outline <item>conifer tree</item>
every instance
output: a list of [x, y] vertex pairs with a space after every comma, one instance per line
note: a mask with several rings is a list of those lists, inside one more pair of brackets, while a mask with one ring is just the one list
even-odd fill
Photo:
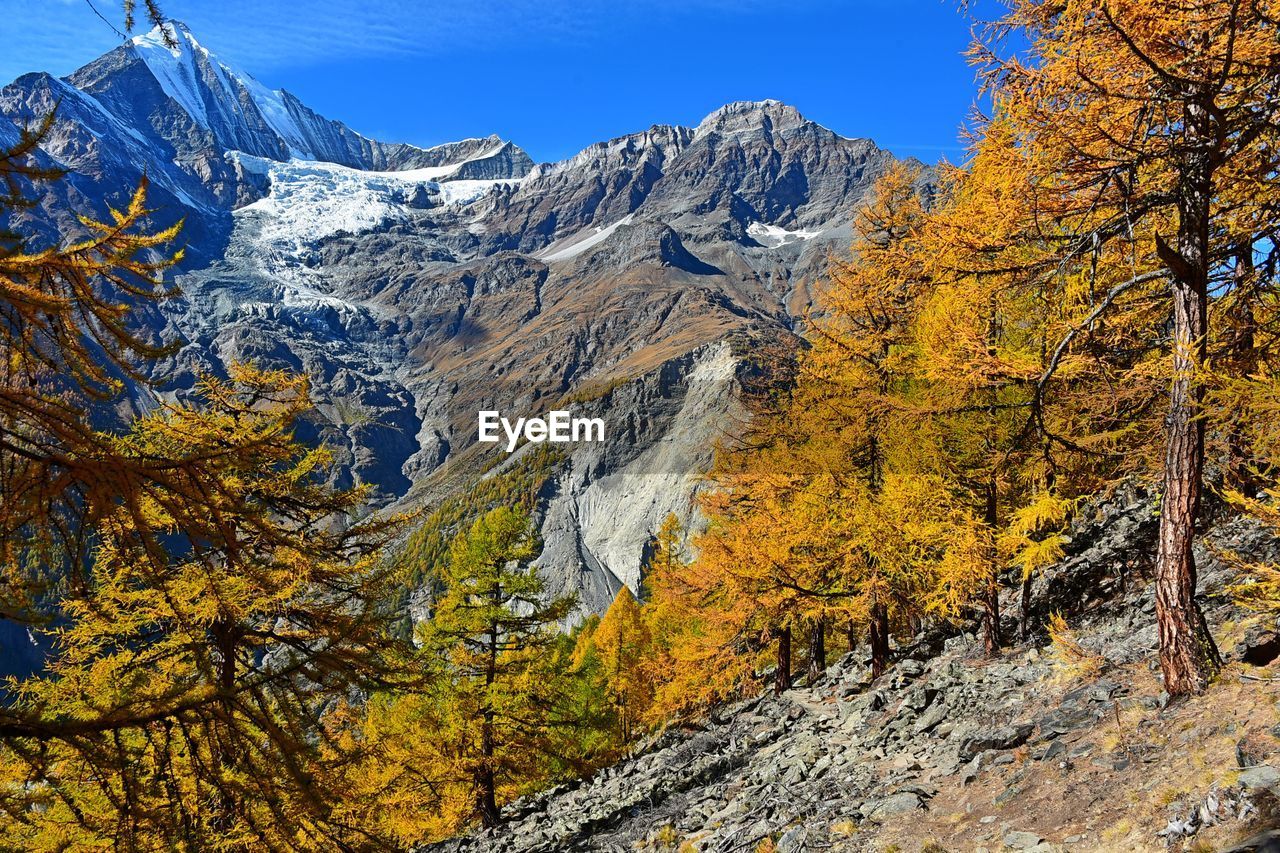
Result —
[[[557, 757], [565, 761], [571, 773], [581, 773], [583, 767], [596, 766], [614, 759], [626, 745], [618, 697], [608, 686], [609, 671], [595, 637], [603, 618], [597, 614], [591, 614], [573, 629], [569, 637], [572, 646], [569, 669], [566, 676], [568, 694], [563, 716], [574, 724], [564, 730], [563, 746], [557, 748]], [[653, 649], [646, 647], [644, 656], [638, 662], [647, 678], [647, 668]], [[652, 696], [651, 681], [647, 685]]]
[[[684, 550], [660, 543], [677, 543], [681, 534], [679, 523], [672, 514], [662, 526], [671, 535], [662, 537], [644, 572], [648, 597], [642, 612], [651, 637], [651, 653], [644, 671], [656, 688], [649, 722], [658, 723], [699, 713], [714, 701], [754, 686], [758, 655], [772, 638], [767, 615], [744, 597], [746, 577], [723, 572], [723, 564], [715, 559], [690, 560]], [[753, 550], [740, 551], [747, 560], [757, 559]], [[723, 538], [711, 539], [723, 547]], [[721, 523], [712, 517], [712, 528]], [[700, 537], [699, 544], [705, 545], [708, 540]]]
[[1280, 73], [1278, 11], [1274, 3], [1227, 0], [1112, 3], [1017, 0], [1000, 24], [1001, 31], [1018, 30], [1030, 41], [1029, 52], [1006, 58], [981, 45], [974, 52], [985, 66], [999, 111], [1006, 116], [1031, 168], [1027, 189], [1041, 220], [1050, 224], [1061, 264], [1088, 266], [1091, 301], [1052, 350], [1046, 376], [1058, 369], [1058, 358], [1085, 332], [1098, 327], [1122, 298], [1154, 281], [1167, 282], [1164, 306], [1171, 321], [1161, 517], [1157, 563], [1157, 617], [1165, 688], [1173, 695], [1201, 692], [1219, 667], [1219, 654], [1195, 601], [1196, 569], [1191, 546], [1200, 508], [1205, 450], [1205, 391], [1212, 297], [1233, 274], [1236, 259], [1253, 253], [1260, 237], [1257, 227], [1268, 215], [1266, 194], [1256, 192], [1276, 174]]
[[433, 605], [430, 620], [424, 624], [419, 638], [425, 652], [439, 662], [432, 698], [440, 717], [444, 777], [469, 789], [472, 802], [471, 814], [487, 827], [500, 821], [498, 794], [519, 783], [551, 730], [556, 725], [557, 685], [550, 654], [557, 641], [557, 628], [576, 606], [572, 596], [546, 597], [542, 580], [532, 562], [540, 547], [526, 514], [501, 506], [482, 517], [452, 543], [443, 579], [445, 592]]
[[[4, 777], [0, 835], [30, 849], [114, 843], [134, 848], [202, 845], [210, 836], [249, 846], [352, 844], [370, 837], [339, 818], [341, 791], [332, 783], [351, 746], [331, 741], [321, 711], [348, 691], [401, 683], [402, 645], [383, 630], [382, 595], [386, 578], [374, 555], [394, 522], [358, 522], [364, 491], [334, 491], [324, 485], [329, 456], [292, 440], [292, 425], [310, 409], [304, 381], [238, 366], [227, 380], [205, 379], [193, 404], [160, 404], [126, 430], [97, 428], [85, 411], [120, 401], [128, 391], [147, 395], [144, 362], [173, 350], [142, 331], [132, 313], [137, 305], [175, 294], [161, 279], [182, 257], [170, 248], [179, 225], [153, 230], [143, 181], [124, 206], [101, 218], [81, 217], [82, 235], [42, 248], [15, 234], [4, 235], [0, 259], [0, 544], [6, 615], [51, 633], [54, 647], [46, 671], [14, 684], [0, 714], [0, 772]], [[41, 165], [38, 143], [52, 125], [51, 116], [0, 157], [6, 213], [62, 173]]]
[[[918, 364], [917, 319], [933, 289], [921, 243], [925, 214], [915, 187], [917, 173], [903, 166], [887, 174], [858, 218], [855, 260], [835, 267], [832, 282], [823, 295], [824, 313], [811, 319], [812, 348], [799, 356], [793, 385], [782, 395], [766, 399], [739, 445], [722, 452], [715, 477], [718, 488], [703, 500], [711, 525], [698, 542], [699, 558], [680, 570], [655, 577], [656, 601], [681, 600], [686, 610], [699, 609], [698, 631], [686, 642], [705, 651], [686, 665], [705, 674], [699, 683], [731, 689], [744, 684], [752, 657], [769, 644], [776, 646], [775, 691], [789, 686], [792, 637], [809, 636], [809, 671], [815, 678], [823, 668], [826, 624], [863, 624], [870, 634], [873, 675], [880, 675], [888, 664], [890, 632], [914, 625], [926, 614], [948, 619], [970, 604], [992, 579], [992, 561], [974, 518], [961, 499], [964, 489], [948, 481], [940, 425], [952, 401], [929, 393], [927, 374]], [[660, 698], [672, 687], [670, 678], [659, 689]]]
[[606, 694], [617, 709], [619, 736], [623, 743], [630, 741], [635, 734], [638, 723], [646, 716], [652, 697], [651, 685], [644, 671], [644, 663], [650, 652], [651, 638], [639, 606], [629, 588], [624, 585], [619, 590], [614, 600], [593, 633], [594, 644], [603, 669], [603, 684]]
[[[215, 836], [246, 846], [278, 846], [301, 834], [315, 847], [356, 842], [369, 836], [338, 817], [344, 793], [338, 779], [351, 750], [331, 739], [321, 716], [325, 706], [358, 691], [402, 686], [407, 649], [385, 629], [386, 574], [375, 555], [395, 521], [352, 521], [363, 501], [363, 489], [336, 493], [323, 483], [328, 453], [296, 444], [289, 430], [309, 405], [304, 380], [237, 367], [230, 381], [205, 379], [199, 405], [164, 405], [135, 423], [129, 434], [104, 439], [123, 465], [157, 466], [158, 477], [112, 500], [95, 501], [93, 561], [82, 591], [61, 601], [66, 626], [56, 629], [47, 673], [22, 680], [1, 729], [6, 807], [0, 814], [4, 836], [42, 847], [51, 826], [75, 827], [78, 842], [93, 844], [108, 838], [125, 847], [198, 845]], [[190, 515], [189, 489], [202, 489], [205, 517]]]

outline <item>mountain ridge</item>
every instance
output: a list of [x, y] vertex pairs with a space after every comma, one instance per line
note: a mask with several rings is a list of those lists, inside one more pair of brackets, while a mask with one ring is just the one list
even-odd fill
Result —
[[476, 447], [476, 411], [484, 408], [524, 417], [574, 399], [611, 423], [607, 445], [569, 447], [536, 505], [550, 590], [579, 592], [585, 610], [602, 610], [623, 582], [637, 588], [652, 535], [670, 511], [696, 529], [694, 498], [724, 427], [743, 418], [734, 388], [742, 354], [790, 336], [833, 256], [847, 252], [853, 211], [896, 158], [869, 140], [840, 136], [779, 101], [733, 102], [711, 112], [696, 126], [662, 125], [590, 145], [558, 163], [535, 164], [516, 143], [489, 134], [424, 149], [373, 140], [311, 110], [284, 90], [271, 90], [203, 48], [187, 28], [178, 26], [179, 46], [171, 50], [155, 32], [134, 39], [61, 79], [40, 73], [24, 76], [0, 90], [0, 112], [17, 126], [60, 108], [39, 155], [74, 172], [21, 215], [18, 226], [50, 235], [76, 233], [72, 209], [101, 213], [146, 174], [157, 222], [184, 217], [187, 255], [175, 278], [183, 297], [138, 313], [151, 335], [185, 343], [175, 355], [149, 367], [162, 399], [188, 399], [202, 374], [222, 375], [235, 360], [306, 373], [316, 409], [299, 434], [334, 448], [337, 484], [369, 483], [375, 506], [433, 506], [474, 477], [498, 475], [505, 466]]

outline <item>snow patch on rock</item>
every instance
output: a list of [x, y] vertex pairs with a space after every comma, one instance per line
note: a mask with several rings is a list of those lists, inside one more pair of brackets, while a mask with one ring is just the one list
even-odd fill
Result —
[[[466, 180], [445, 181], [467, 162], [402, 171], [366, 171], [320, 161], [294, 159], [283, 163], [232, 151], [246, 170], [267, 175], [271, 186], [266, 196], [236, 211], [237, 217], [256, 216], [263, 218], [261, 240], [278, 251], [291, 251], [341, 233], [360, 234], [409, 218], [405, 200], [420, 187], [439, 197], [442, 204], [468, 204], [481, 198], [496, 186], [519, 183], [521, 179]], [[485, 152], [472, 159], [487, 157], [492, 152]]]
[[533, 256], [547, 262], [556, 262], [570, 259], [607, 240], [617, 229], [632, 222], [635, 215], [630, 214], [607, 226], [586, 229], [554, 243]]
[[809, 240], [820, 235], [821, 231], [797, 230], [788, 230], [776, 225], [767, 224], [759, 222], [752, 222], [746, 229], [748, 236], [768, 248], [777, 248], [787, 244], [801, 242]]

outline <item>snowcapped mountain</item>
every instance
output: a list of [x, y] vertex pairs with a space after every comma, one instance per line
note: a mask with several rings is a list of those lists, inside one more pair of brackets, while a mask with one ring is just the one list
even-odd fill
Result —
[[554, 588], [576, 590], [588, 608], [606, 607], [620, 583], [636, 584], [653, 533], [671, 510], [685, 517], [714, 442], [736, 417], [736, 357], [763, 341], [791, 334], [832, 254], [846, 251], [853, 209], [894, 157], [868, 140], [843, 137], [776, 101], [729, 103], [692, 128], [666, 125], [592, 145], [560, 163], [535, 165], [514, 143], [490, 136], [428, 148], [375, 141], [313, 111], [288, 92], [272, 89], [205, 49], [185, 26], [173, 23], [174, 48], [157, 31], [136, 37], [65, 78], [28, 73], [0, 91], [0, 140], [8, 124], [31, 124], [58, 105], [57, 121], [40, 155], [76, 174], [14, 224], [34, 230], [77, 227], [67, 210], [101, 210], [148, 174], [158, 222], [186, 217], [187, 258], [177, 279], [184, 297], [144, 316], [158, 335], [181, 338], [187, 346], [155, 368], [168, 394], [184, 395], [201, 375], [240, 359], [308, 373], [318, 414], [304, 431], [335, 446], [343, 482], [370, 482], [382, 503], [430, 504], [470, 483], [478, 470], [504, 471], [476, 441], [476, 412], [484, 407], [520, 417], [570, 403], [606, 419], [607, 442], [573, 448], [556, 466], [540, 497], [538, 516], [546, 546], [541, 560]]
[[[433, 149], [377, 142], [314, 112], [285, 90], [272, 90], [204, 48], [183, 23], [173, 22], [167, 28], [177, 46], [169, 47], [159, 27], [78, 70], [67, 82], [94, 98], [132, 126], [146, 126], [181, 152], [193, 142], [277, 160], [298, 159], [336, 163], [360, 169], [434, 168], [469, 159], [482, 147], [494, 157], [497, 139], [469, 140]], [[514, 174], [521, 174], [533, 164], [523, 152], [506, 145], [515, 166]]]

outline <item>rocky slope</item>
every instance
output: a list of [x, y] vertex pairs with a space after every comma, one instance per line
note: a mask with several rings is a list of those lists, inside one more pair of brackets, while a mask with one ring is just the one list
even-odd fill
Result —
[[[58, 104], [58, 118], [40, 156], [75, 173], [14, 223], [32, 231], [75, 230], [69, 210], [104, 211], [146, 173], [158, 223], [186, 217], [187, 258], [177, 279], [184, 297], [142, 317], [157, 337], [180, 338], [187, 346], [154, 369], [161, 395], [183, 396], [202, 372], [220, 373], [235, 359], [302, 371], [310, 375], [318, 414], [304, 432], [336, 447], [340, 481], [371, 483], [378, 504], [431, 502], [464, 478], [454, 468], [483, 469], [494, 461], [475, 451], [477, 410], [497, 409], [514, 420], [562, 403], [591, 404], [608, 423], [607, 448], [574, 447], [540, 513], [548, 549], [543, 561], [557, 586], [578, 590], [588, 608], [601, 609], [620, 582], [634, 583], [656, 522], [672, 509], [687, 517], [696, 476], [709, 461], [713, 437], [737, 415], [724, 386], [734, 352], [790, 332], [833, 252], [845, 251], [854, 207], [894, 158], [868, 140], [842, 137], [774, 101], [729, 104], [692, 128], [663, 125], [588, 147], [562, 163], [536, 165], [513, 143], [489, 136], [425, 149], [373, 140], [312, 111], [290, 93], [270, 89], [205, 48], [186, 27], [173, 24], [174, 48], [157, 31], [138, 37], [64, 78], [29, 73], [0, 91], [0, 111], [14, 125], [32, 124]], [[679, 418], [649, 411], [653, 388], [682, 388]], [[133, 403], [147, 407], [150, 392], [138, 390]]]
[[1266, 669], [1280, 654], [1275, 620], [1239, 612], [1222, 593], [1230, 573], [1214, 555], [1226, 550], [1275, 559], [1280, 547], [1273, 535], [1247, 520], [1222, 518], [1201, 538], [1201, 597], [1223, 650], [1235, 661], [1208, 695], [1171, 706], [1158, 684], [1150, 566], [1155, 518], [1151, 496], [1141, 489], [1128, 489], [1085, 510], [1073, 533], [1069, 557], [1036, 579], [1033, 613], [1063, 611], [1100, 668], [1071, 667], [1040, 631], [995, 660], [985, 660], [973, 635], [935, 628], [896, 648], [896, 665], [872, 683], [862, 653], [847, 653], [814, 683], [718, 709], [699, 725], [668, 731], [589, 780], [518, 801], [505, 808], [506, 827], [435, 846], [436, 853], [472, 851], [726, 851], [1109, 850], [1255, 850], [1270, 842], [1255, 834], [1275, 825], [1280, 799], [1280, 715]]

